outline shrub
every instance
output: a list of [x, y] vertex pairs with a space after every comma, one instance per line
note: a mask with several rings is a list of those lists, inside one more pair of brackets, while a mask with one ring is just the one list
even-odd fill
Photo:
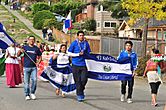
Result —
[[34, 14], [40, 11], [45, 10], [50, 10], [50, 6], [47, 4], [43, 2], [39, 2], [32, 5], [32, 7], [33, 14]]
[[47, 19], [55, 19], [54, 15], [52, 15], [54, 14], [49, 11], [45, 10], [42, 11], [40, 11], [35, 14], [33, 20], [33, 24], [34, 28], [38, 29], [42, 29], [44, 21]]
[[63, 29], [62, 28], [62, 24], [61, 24], [54, 19], [48, 19], [44, 20], [43, 28], [44, 27], [53, 27], [59, 30]]
[[144, 72], [146, 66], [146, 62], [150, 59], [150, 56], [148, 56], [140, 58], [138, 62], [138, 66], [136, 70], [136, 72], [138, 76], [142, 76]]
[[92, 20], [86, 20], [84, 24], [84, 28], [89, 31], [96, 31], [96, 21], [91, 19]]

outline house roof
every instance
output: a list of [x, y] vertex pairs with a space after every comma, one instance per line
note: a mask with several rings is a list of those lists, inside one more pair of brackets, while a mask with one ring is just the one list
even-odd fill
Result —
[[[137, 21], [133, 26], [128, 25], [128, 23], [127, 22], [129, 19], [126, 18], [123, 22], [119, 28], [119, 30], [123, 30], [125, 28], [123, 27], [127, 25], [130, 27], [132, 28], [130, 29], [142, 29], [145, 23], [145, 20], [143, 18]], [[157, 20], [153, 18], [152, 17], [149, 21], [148, 26], [149, 28], [154, 27], [162, 26], [166, 26], [166, 20]]]
[[[152, 18], [149, 20], [148, 27], [154, 27], [166, 25], [166, 20], [157, 20], [153, 18]], [[145, 22], [145, 20], [143, 18], [141, 19], [135, 23], [132, 27], [133, 28], [142, 28], [144, 26]]]

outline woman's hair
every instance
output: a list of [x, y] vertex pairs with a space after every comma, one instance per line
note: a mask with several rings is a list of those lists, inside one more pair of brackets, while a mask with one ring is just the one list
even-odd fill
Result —
[[153, 47], [152, 52], [155, 54], [159, 54], [159, 50], [154, 48]]
[[60, 53], [62, 48], [64, 45], [67, 50], [67, 45], [63, 44], [61, 44], [59, 51]]

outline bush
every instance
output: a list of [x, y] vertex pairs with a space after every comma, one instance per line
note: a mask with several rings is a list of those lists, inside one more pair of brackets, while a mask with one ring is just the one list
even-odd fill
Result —
[[52, 12], [45, 10], [41, 11], [40, 11], [35, 14], [33, 20], [33, 27], [37, 29], [42, 29], [44, 21], [47, 19], [55, 19], [55, 18]]
[[140, 58], [138, 62], [138, 66], [136, 72], [138, 76], [142, 76], [144, 72], [146, 66], [146, 62], [150, 59], [150, 56], [148, 56]]
[[88, 31], [96, 31], [96, 21], [94, 20], [86, 20], [84, 24], [84, 28]]
[[45, 10], [50, 10], [50, 6], [47, 4], [43, 2], [39, 2], [32, 5], [32, 7], [33, 14], [34, 14], [40, 11]]
[[48, 19], [44, 20], [43, 28], [44, 27], [50, 27], [48, 28], [53, 27], [57, 29], [60, 30], [62, 29], [62, 24], [61, 24], [54, 19]]

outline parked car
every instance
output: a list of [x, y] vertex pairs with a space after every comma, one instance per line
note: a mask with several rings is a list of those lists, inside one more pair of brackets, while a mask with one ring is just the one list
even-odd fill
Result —
[[53, 13], [54, 14], [56, 19], [57, 19], [58, 22], [63, 22], [66, 18], [60, 15], [61, 14]]

